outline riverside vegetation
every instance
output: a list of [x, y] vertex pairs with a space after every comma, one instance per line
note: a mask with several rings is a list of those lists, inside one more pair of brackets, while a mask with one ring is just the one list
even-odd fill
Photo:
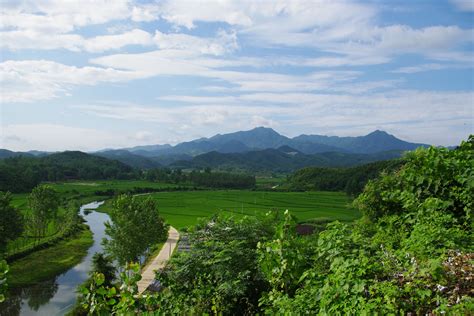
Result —
[[9, 271], [8, 284], [13, 287], [29, 284], [47, 279], [51, 276], [65, 271], [70, 267], [80, 262], [92, 243], [92, 235], [86, 226], [82, 223], [82, 218], [78, 215], [79, 207], [74, 203], [66, 200], [62, 201], [56, 191], [50, 185], [40, 185], [32, 190], [31, 194], [22, 197], [23, 202], [27, 207], [21, 209], [14, 206], [11, 193], [0, 193], [0, 210], [1, 214], [0, 227], [1, 240], [0, 249], [0, 257], [7, 259], [11, 264]]
[[190, 251], [177, 253], [164, 271], [157, 273], [157, 277], [164, 287], [161, 292], [137, 296], [138, 267], [129, 263], [128, 269], [114, 285], [107, 285], [103, 273], [94, 273], [90, 286], [81, 288], [84, 309], [93, 314], [151, 313], [162, 314], [253, 314], [257, 313], [276, 314], [447, 314], [454, 315], [469, 314], [474, 311], [473, 230], [472, 212], [474, 201], [474, 136], [454, 150], [438, 148], [420, 149], [407, 155], [403, 167], [369, 182], [354, 203], [364, 216], [353, 223], [331, 222], [311, 236], [299, 236], [296, 232], [297, 222], [290, 212], [271, 212], [263, 219], [251, 216], [240, 218], [222, 215], [215, 216], [194, 226], [189, 232]]

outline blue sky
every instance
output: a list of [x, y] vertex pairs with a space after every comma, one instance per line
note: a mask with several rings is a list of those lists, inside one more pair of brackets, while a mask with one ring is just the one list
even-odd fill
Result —
[[328, 1], [306, 0], [245, 1], [175, 0], [171, 1], [91, 0], [9, 1], [1, 0], [0, 27], [0, 100], [1, 112], [0, 147], [15, 150], [91, 150], [149, 144], [175, 143], [216, 134], [250, 129], [257, 126], [268, 126], [287, 136], [295, 136], [303, 133], [345, 136], [364, 135], [376, 129], [384, 130], [406, 140], [441, 145], [455, 145], [474, 132], [474, 1], [463, 0], [403, 1]]

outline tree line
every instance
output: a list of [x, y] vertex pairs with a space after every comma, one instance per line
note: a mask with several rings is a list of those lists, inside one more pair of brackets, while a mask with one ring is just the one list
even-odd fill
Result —
[[11, 257], [28, 250], [30, 250], [42, 242], [43, 239], [71, 229], [81, 223], [79, 212], [79, 207], [75, 202], [70, 202], [66, 205], [62, 207], [58, 193], [51, 187], [47, 185], [39, 185], [32, 190], [28, 197], [28, 209], [22, 211], [12, 205], [12, 197], [10, 192], [4, 192], [0, 191], [0, 257]]
[[0, 160], [0, 191], [9, 191], [13, 193], [18, 193], [29, 192], [36, 186], [42, 182], [48, 181], [81, 180], [120, 179], [124, 179], [139, 178], [139, 173], [128, 166], [116, 161], [94, 156], [79, 152], [65, 152], [40, 158], [28, 157], [13, 157]]
[[328, 168], [310, 167], [301, 169], [288, 176], [286, 182], [281, 188], [295, 191], [302, 190], [309, 191], [313, 190], [320, 191], [342, 191], [352, 196], [356, 196], [363, 191], [364, 187], [369, 180], [374, 179], [384, 172], [391, 172], [400, 169], [404, 163], [404, 159], [396, 159], [392, 160], [380, 161], [349, 168]]
[[144, 174], [144, 179], [151, 181], [180, 184], [191, 184], [200, 187], [234, 189], [250, 189], [255, 187], [256, 181], [255, 176], [251, 175], [234, 173], [214, 172], [209, 168], [202, 170], [194, 170], [190, 172], [184, 172], [180, 169], [172, 169], [162, 168], [160, 169], [155, 169], [147, 170]]
[[22, 193], [29, 192], [42, 182], [49, 182], [73, 180], [111, 180], [115, 179], [132, 180], [145, 180], [179, 184], [189, 184], [203, 187], [237, 189], [253, 188], [255, 184], [255, 177], [250, 175], [218, 172], [213, 172], [209, 169], [202, 171], [184, 172], [180, 169], [160, 169], [142, 170], [134, 169], [120, 162], [79, 152], [65, 152], [40, 158], [19, 156], [0, 160], [0, 191], [9, 191], [13, 193]]

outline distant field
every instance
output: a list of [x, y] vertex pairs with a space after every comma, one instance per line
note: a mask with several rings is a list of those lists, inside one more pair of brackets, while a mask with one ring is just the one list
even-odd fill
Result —
[[[158, 209], [167, 222], [179, 229], [196, 223], [198, 218], [207, 217], [215, 213], [224, 212], [238, 216], [247, 215], [263, 216], [268, 211], [273, 209], [283, 211], [287, 209], [301, 221], [318, 218], [337, 219], [347, 221], [353, 220], [359, 217], [360, 213], [349, 206], [350, 201], [345, 194], [336, 192], [274, 192], [240, 191], [236, 190], [228, 191], [201, 191], [167, 192], [154, 193], [149, 195], [158, 201]], [[107, 211], [111, 203], [105, 203], [102, 210]]]
[[137, 188], [167, 189], [187, 187], [188, 185], [163, 183], [147, 181], [133, 180], [110, 180], [106, 181], [76, 181], [50, 184], [60, 193], [63, 194], [75, 194], [79, 193], [85, 195], [94, 195], [98, 191], [112, 190], [125, 192], [132, 189]]
[[[272, 209], [283, 211], [287, 209], [301, 221], [317, 218], [323, 218], [345, 220], [353, 220], [360, 216], [359, 212], [350, 207], [351, 200], [343, 193], [335, 192], [274, 192], [227, 190], [208, 190], [204, 191], [180, 191], [151, 193], [150, 196], [157, 199], [160, 212], [168, 222], [178, 228], [182, 228], [196, 223], [198, 218], [206, 217], [219, 212], [225, 212], [241, 216], [241, 214], [262, 216], [268, 211]], [[119, 192], [124, 192], [137, 188], [169, 189], [173, 190], [184, 186], [172, 184], [144, 181], [113, 180], [109, 181], [81, 181], [58, 183], [51, 184], [60, 194], [62, 198], [76, 199], [83, 203], [95, 200], [103, 200], [111, 197], [95, 194], [99, 191], [113, 190]], [[21, 209], [27, 209], [27, 194], [13, 194], [13, 204]], [[283, 178], [277, 177], [275, 178], [261, 178], [256, 180], [259, 186], [274, 186], [282, 182]], [[106, 212], [110, 206], [110, 200], [101, 208]]]
[[[61, 199], [76, 200], [83, 203], [110, 198], [110, 196], [101, 194], [106, 191], [111, 190], [122, 193], [136, 189], [172, 189], [186, 188], [186, 185], [178, 185], [174, 184], [145, 181], [131, 180], [109, 180], [105, 181], [77, 181], [53, 183], [44, 183], [53, 187], [58, 193]], [[28, 193], [22, 193], [20, 194], [12, 194], [12, 204], [21, 210], [26, 214], [28, 211]]]

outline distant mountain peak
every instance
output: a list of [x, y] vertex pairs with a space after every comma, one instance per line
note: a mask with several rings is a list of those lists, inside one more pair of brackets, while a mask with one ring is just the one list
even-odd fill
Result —
[[376, 135], [385, 136], [389, 136], [394, 137], [394, 136], [382, 130], [378, 130], [378, 129], [366, 135], [367, 136], [372, 136]]
[[274, 134], [276, 134], [281, 135], [273, 129], [269, 127], [259, 126], [260, 127], [256, 127], [248, 131], [249, 132], [266, 132]]

